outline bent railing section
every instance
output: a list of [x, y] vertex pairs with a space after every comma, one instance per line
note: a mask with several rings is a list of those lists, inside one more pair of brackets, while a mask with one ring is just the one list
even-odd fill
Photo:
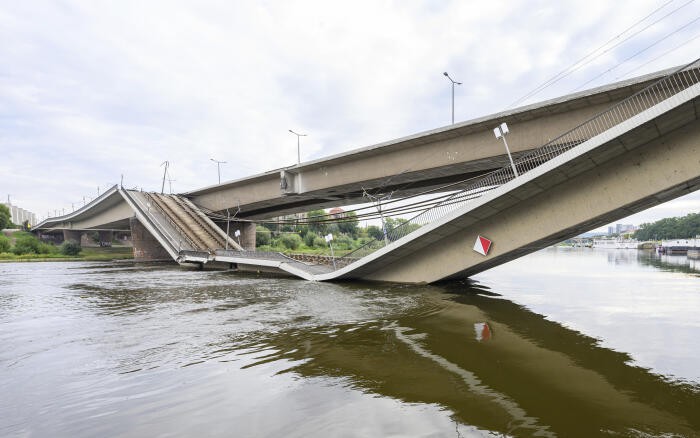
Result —
[[177, 241], [174, 237], [160, 226], [157, 225], [150, 214], [148, 213], [148, 209], [143, 206], [141, 202], [134, 197], [128, 190], [120, 189], [120, 192], [128, 203], [132, 208], [140, 220], [146, 222], [141, 224], [148, 229], [148, 230], [171, 255], [175, 260], [177, 257], [180, 249], [176, 243]]
[[[178, 235], [177, 247], [179, 251], [186, 250], [190, 250], [197, 251], [201, 250], [200, 245], [197, 244], [190, 238], [185, 230], [177, 224], [152, 196], [149, 192], [142, 192], [150, 200], [149, 204], [157, 210], [162, 218], [173, 228]], [[182, 241], [184, 240], [189, 247], [190, 248], [183, 248]]]
[[[653, 83], [638, 92], [607, 109], [540, 147], [521, 157], [514, 163], [520, 176], [587, 141], [601, 134], [700, 82], [700, 59], [697, 59]], [[512, 168], [509, 165], [473, 180], [467, 187], [427, 209], [398, 226], [386, 231], [386, 240], [374, 240], [338, 259], [338, 269], [383, 247], [409, 234], [422, 226], [432, 222], [465, 205], [515, 178]]]

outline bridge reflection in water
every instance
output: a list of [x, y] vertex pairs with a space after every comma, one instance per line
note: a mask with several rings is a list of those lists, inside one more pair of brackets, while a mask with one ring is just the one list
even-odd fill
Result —
[[[295, 328], [272, 334], [252, 333], [248, 340], [232, 339], [236, 350], [249, 347], [251, 356], [263, 351], [265, 356], [246, 366], [253, 367], [276, 361], [288, 361], [294, 365], [284, 371], [307, 377], [332, 377], [346, 379], [353, 388], [411, 403], [437, 404], [453, 412], [455, 421], [482, 429], [520, 436], [596, 436], [609, 433], [626, 435], [635, 432], [693, 434], [700, 430], [700, 387], [671, 382], [642, 368], [629, 365], [630, 356], [600, 347], [598, 341], [562, 326], [509, 301], [501, 299], [478, 285], [463, 284], [432, 288], [434, 293], [420, 306], [397, 316], [396, 320], [316, 327], [312, 330]], [[475, 325], [488, 324], [491, 335], [487, 340], [475, 332]]]
[[[0, 264], [0, 274], [8, 286], [0, 292], [0, 386], [4, 395], [0, 400], [0, 436], [298, 436], [491, 436], [501, 434], [516, 436], [697, 436], [700, 431], [700, 377], [697, 373], [697, 277], [688, 274], [661, 272], [655, 267], [613, 264], [607, 253], [588, 250], [546, 250], [479, 276], [480, 283], [455, 283], [429, 286], [367, 283], [326, 283], [131, 264], [50, 263]], [[640, 276], [668, 286], [659, 294], [654, 286], [633, 284]], [[531, 310], [501, 297], [481, 284], [525, 302]], [[673, 361], [672, 368], [646, 359], [651, 354]], [[633, 360], [655, 368], [663, 376], [633, 364]], [[696, 381], [671, 380], [671, 373]]]

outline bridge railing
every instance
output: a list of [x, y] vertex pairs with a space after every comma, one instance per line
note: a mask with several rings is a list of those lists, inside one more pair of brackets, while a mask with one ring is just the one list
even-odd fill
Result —
[[[697, 59], [662, 78], [629, 97], [621, 101], [547, 143], [516, 160], [514, 164], [519, 176], [524, 174], [594, 137], [601, 134], [700, 82], [700, 59]], [[415, 231], [422, 226], [432, 222], [461, 207], [508, 182], [516, 177], [511, 166], [506, 166], [474, 180], [466, 187], [394, 228], [386, 230], [383, 240], [373, 240], [340, 258], [350, 260], [363, 257]], [[344, 266], [348, 264], [340, 262], [337, 266]]]
[[192, 250], [197, 251], [201, 250], [200, 246], [195, 243], [188, 235], [183, 228], [179, 226], [159, 204], [153, 197], [152, 193], [146, 192], [142, 192], [149, 200], [149, 207], [152, 206], [159, 212], [160, 216], [164, 218], [170, 226], [174, 229], [178, 236], [178, 238], [172, 237], [173, 243], [177, 242], [179, 251], [183, 251], [182, 244], [182, 240], [185, 240], [190, 246]]

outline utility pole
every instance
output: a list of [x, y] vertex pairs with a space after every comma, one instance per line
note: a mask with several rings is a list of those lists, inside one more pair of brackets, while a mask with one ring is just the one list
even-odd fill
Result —
[[462, 83], [456, 81], [451, 78], [447, 72], [443, 72], [444, 76], [448, 78], [451, 81], [452, 85], [452, 124], [454, 124], [454, 95], [455, 85], [462, 85]]
[[519, 175], [515, 166], [505, 137], [509, 134], [509, 130], [507, 124], [504, 122], [493, 130], [494, 134], [497, 139], [502, 139], [515, 177], [518, 177]]
[[221, 184], [220, 169], [220, 165], [226, 163], [226, 161], [221, 161], [210, 158], [210, 160], [216, 163], [217, 163], [218, 182], [220, 184]]
[[165, 167], [164, 170], [163, 178], [162, 183], [161, 194], [164, 194], [164, 187], [167, 173], [169, 164], [170, 163], [166, 160], [160, 165]]
[[290, 129], [289, 128], [289, 132], [297, 136], [297, 144], [298, 160], [298, 164], [300, 164], [300, 137], [303, 136], [307, 136], [307, 134], [301, 134], [297, 133]]

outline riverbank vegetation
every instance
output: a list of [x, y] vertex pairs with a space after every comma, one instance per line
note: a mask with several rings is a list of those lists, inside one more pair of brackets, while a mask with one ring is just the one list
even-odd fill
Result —
[[650, 240], [675, 239], [687, 239], [694, 238], [700, 234], [700, 213], [692, 213], [682, 217], [665, 218], [652, 223], [643, 223], [635, 233], [635, 238], [641, 241]]
[[78, 242], [70, 240], [58, 245], [43, 242], [31, 233], [23, 232], [17, 232], [8, 237], [0, 234], [0, 261], [32, 261], [55, 260], [86, 260], [91, 261], [133, 258], [133, 250], [129, 247], [90, 247], [82, 248]]
[[[256, 226], [256, 247], [258, 251], [290, 252], [323, 255], [329, 255], [331, 252], [329, 244], [324, 237], [330, 234], [334, 237], [331, 242], [333, 248], [333, 252], [336, 256], [346, 254], [364, 246], [385, 240], [384, 232], [380, 226], [372, 225], [361, 228], [354, 212], [342, 212], [336, 218], [328, 219], [328, 214], [323, 210], [316, 210], [306, 213], [307, 220], [303, 225], [270, 223]], [[398, 218], [386, 218], [385, 223], [387, 234], [386, 238], [389, 242], [395, 239], [393, 230], [402, 226], [401, 236], [417, 229], [420, 225], [408, 224], [406, 219]]]

